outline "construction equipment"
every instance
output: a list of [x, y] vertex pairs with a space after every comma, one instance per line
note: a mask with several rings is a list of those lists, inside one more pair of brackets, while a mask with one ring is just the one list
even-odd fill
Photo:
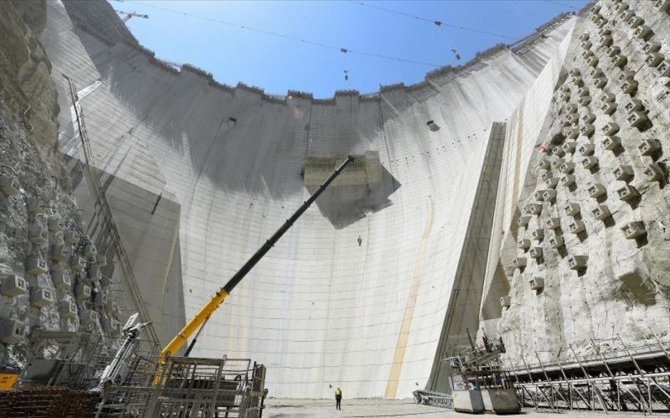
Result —
[[348, 164], [354, 161], [354, 157], [350, 155], [341, 163], [329, 177], [267, 241], [261, 247], [224, 286], [219, 289], [215, 294], [200, 310], [178, 333], [161, 351], [159, 360], [164, 361], [166, 357], [176, 354], [191, 335], [196, 332], [198, 333], [192, 341], [185, 354], [187, 357], [196, 342], [199, 333], [214, 312], [230, 293], [250, 271], [287, 231], [318, 197], [335, 179], [344, 169]]

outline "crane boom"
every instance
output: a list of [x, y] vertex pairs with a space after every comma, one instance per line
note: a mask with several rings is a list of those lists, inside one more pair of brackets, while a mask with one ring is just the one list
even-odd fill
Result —
[[351, 154], [341, 163], [329, 177], [298, 209], [261, 247], [256, 253], [252, 255], [249, 259], [231, 279], [222, 287], [214, 295], [198, 312], [192, 319], [188, 321], [178, 333], [162, 350], [159, 357], [159, 362], [163, 362], [167, 356], [174, 355], [183, 345], [192, 334], [200, 329], [218, 307], [249, 272], [275, 244], [284, 234], [318, 197], [335, 179], [354, 158]]

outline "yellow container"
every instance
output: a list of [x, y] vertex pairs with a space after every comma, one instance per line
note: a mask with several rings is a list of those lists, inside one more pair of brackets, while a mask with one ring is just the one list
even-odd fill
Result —
[[0, 371], [0, 390], [5, 390], [12, 389], [15, 385], [18, 379], [19, 372], [7, 371]]

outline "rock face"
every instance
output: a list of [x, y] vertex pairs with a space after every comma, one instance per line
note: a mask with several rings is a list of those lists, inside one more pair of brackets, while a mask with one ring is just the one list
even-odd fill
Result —
[[[487, 334], [501, 337], [507, 349], [507, 365], [523, 366], [522, 358], [530, 365], [538, 363], [536, 352], [545, 364], [574, 358], [570, 345], [577, 354], [595, 355], [591, 338], [605, 351], [621, 351], [623, 343], [633, 350], [655, 340], [654, 334], [667, 341], [670, 336], [670, 206], [667, 184], [668, 178], [667, 153], [670, 148], [670, 22], [668, 2], [601, 1], [587, 11], [577, 24], [570, 51], [553, 94], [550, 108], [539, 135], [519, 138], [519, 143], [535, 151], [530, 158], [523, 190], [506, 194], [519, 202], [516, 206], [499, 207], [499, 230], [509, 230], [489, 268], [490, 281], [483, 303], [482, 316]], [[519, 128], [526, 119], [519, 112], [510, 123]], [[500, 307], [508, 296], [509, 307]], [[514, 171], [513, 158], [506, 165]]]
[[[28, 336], [36, 329], [55, 331], [80, 331], [93, 333], [105, 338], [118, 334], [118, 319], [120, 315], [109, 285], [109, 271], [103, 257], [97, 254], [96, 244], [89, 238], [75, 199], [70, 190], [71, 181], [58, 146], [58, 107], [55, 87], [50, 74], [51, 65], [38, 36], [46, 28], [46, 2], [40, 1], [0, 2], [0, 36], [3, 40], [0, 61], [0, 365], [25, 366]], [[111, 342], [104, 342], [101, 347], [110, 346]]]

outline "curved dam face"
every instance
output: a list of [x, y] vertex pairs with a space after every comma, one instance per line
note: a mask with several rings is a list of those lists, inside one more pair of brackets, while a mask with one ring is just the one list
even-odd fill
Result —
[[253, 359], [268, 366], [267, 384], [273, 397], [330, 397], [333, 387], [341, 386], [348, 397], [406, 397], [430, 380], [436, 386], [443, 346], [468, 346], [468, 331], [476, 335], [483, 274], [465, 264], [485, 265], [490, 229], [478, 224], [493, 214], [506, 121], [530, 91], [539, 119], [543, 120], [569, 44], [576, 17], [565, 18], [544, 29], [543, 34], [514, 49], [498, 48], [460, 69], [430, 73], [424, 82], [413, 86], [390, 86], [370, 95], [339, 91], [332, 99], [317, 100], [305, 93], [291, 92], [285, 97], [275, 97], [241, 84], [234, 88], [219, 85], [201, 71], [186, 66], [177, 71], [156, 60], [152, 54], [109, 29], [116, 18], [107, 3], [49, 1], [47, 28], [42, 38], [53, 66], [52, 76], [59, 90], [62, 151], [75, 162], [84, 158], [73, 115], [69, 81], [74, 83], [92, 150], [92, 164], [99, 170], [133, 268], [142, 299], [163, 344], [221, 287], [310, 194], [316, 179], [335, 168], [328, 165], [351, 153], [366, 163], [325, 193], [241, 283], [209, 321], [191, 355]]

